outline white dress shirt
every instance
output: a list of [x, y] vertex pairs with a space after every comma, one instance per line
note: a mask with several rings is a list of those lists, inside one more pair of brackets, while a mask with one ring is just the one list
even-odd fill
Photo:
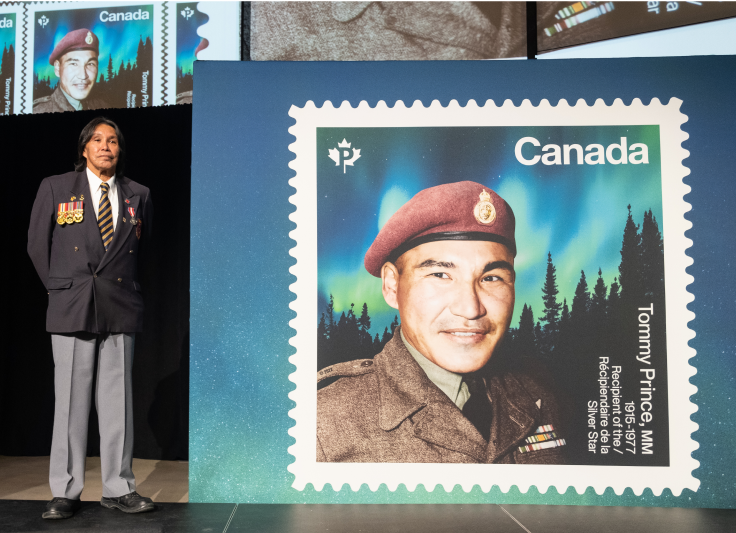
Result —
[[[102, 193], [100, 185], [104, 182], [87, 167], [86, 169], [90, 190], [92, 195], [91, 199], [95, 214], [95, 218], [98, 219], [99, 202]], [[109, 185], [108, 198], [111, 204], [113, 226], [113, 230], [116, 229], [119, 207], [117, 196], [118, 189], [116, 182], [116, 177], [114, 174], [106, 183]]]

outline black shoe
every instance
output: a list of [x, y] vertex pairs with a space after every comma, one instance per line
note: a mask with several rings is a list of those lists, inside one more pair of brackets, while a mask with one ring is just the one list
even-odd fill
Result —
[[42, 519], [63, 519], [72, 517], [75, 511], [79, 510], [81, 506], [80, 500], [74, 500], [61, 497], [55, 497], [46, 505], [46, 510], [42, 515]]
[[151, 499], [140, 495], [134, 491], [121, 497], [115, 497], [111, 498], [103, 497], [100, 502], [102, 506], [111, 509], [116, 508], [126, 513], [139, 513], [151, 511], [154, 509], [154, 505]]

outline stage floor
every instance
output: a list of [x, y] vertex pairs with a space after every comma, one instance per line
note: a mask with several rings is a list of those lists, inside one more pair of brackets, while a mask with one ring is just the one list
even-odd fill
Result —
[[81, 510], [71, 519], [55, 521], [41, 520], [45, 504], [39, 501], [21, 501], [1, 500], [0, 505], [0, 533], [22, 533], [46, 531], [145, 532], [185, 532], [334, 533], [338, 532], [387, 533], [444, 533], [449, 531], [506, 533], [579, 532], [619, 533], [623, 532], [686, 533], [701, 531], [712, 533], [732, 532], [736, 530], [736, 510], [701, 509], [507, 505], [339, 505], [196, 504], [158, 503], [154, 512], [137, 515], [126, 515], [118, 511], [102, 508], [97, 502], [84, 502]]
[[[0, 499], [17, 500], [51, 500], [52, 496], [48, 482], [49, 457], [18, 457], [0, 456]], [[133, 459], [133, 469], [136, 479], [138, 493], [151, 498], [156, 502], [170, 502], [183, 503], [188, 502], [188, 461], [169, 461]], [[89, 457], [86, 462], [85, 477], [85, 487], [81, 496], [82, 501], [99, 501], [102, 496], [100, 457]]]
[[380, 533], [443, 533], [448, 531], [516, 533], [567, 532], [608, 532], [615, 533], [635, 531], [678, 533], [701, 531], [715, 533], [736, 531], [736, 510], [627, 507], [496, 505], [292, 505], [182, 503], [188, 501], [188, 462], [133, 460], [139, 492], [154, 499], [156, 511], [140, 515], [130, 515], [100, 507], [101, 490], [99, 458], [88, 458], [82, 508], [72, 519], [49, 522], [40, 518], [47, 501], [51, 499], [48, 483], [48, 457], [0, 457], [0, 532], [76, 531], [183, 532], [226, 532], [253, 531], [265, 533], [371, 532]]

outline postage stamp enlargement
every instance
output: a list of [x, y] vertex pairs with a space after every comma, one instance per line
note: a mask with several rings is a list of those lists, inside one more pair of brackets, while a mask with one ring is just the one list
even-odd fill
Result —
[[604, 103], [513, 103], [422, 104], [332, 105], [292, 107], [293, 195], [294, 282], [294, 374], [292, 444], [294, 487], [371, 488], [398, 486], [471, 490], [548, 488], [624, 492], [697, 490], [693, 412], [692, 358], [688, 283], [687, 194], [683, 123], [679, 100], [624, 103], [618, 99], [609, 106]]
[[0, 48], [1, 52], [0, 63], [0, 115], [7, 115], [14, 114], [20, 111], [19, 103], [20, 85], [17, 80], [21, 71], [21, 64], [18, 49], [19, 45], [22, 40], [22, 35], [19, 28], [22, 22], [22, 7], [18, 5], [5, 5], [0, 7]]

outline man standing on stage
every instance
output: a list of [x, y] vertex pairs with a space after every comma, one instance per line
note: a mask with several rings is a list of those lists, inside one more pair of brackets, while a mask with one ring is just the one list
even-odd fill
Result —
[[99, 422], [103, 494], [101, 505], [131, 513], [154, 510], [153, 501], [137, 494], [132, 467], [133, 433], [132, 385], [131, 381], [135, 333], [142, 330], [143, 301], [137, 275], [139, 248], [149, 241], [153, 211], [149, 189], [124, 176], [125, 144], [122, 133], [114, 122], [99, 116], [92, 120], [79, 135], [77, 171], [45, 178], [41, 183], [32, 211], [28, 236], [28, 252], [49, 295], [46, 327], [51, 334], [55, 371], [55, 412], [49, 476], [53, 497], [42, 517], [48, 519], [69, 518], [80, 506], [79, 500], [84, 484], [88, 421], [96, 361], [97, 370], [95, 399]]

